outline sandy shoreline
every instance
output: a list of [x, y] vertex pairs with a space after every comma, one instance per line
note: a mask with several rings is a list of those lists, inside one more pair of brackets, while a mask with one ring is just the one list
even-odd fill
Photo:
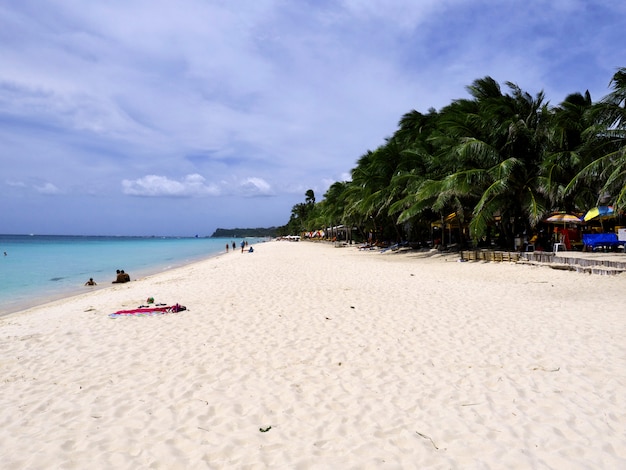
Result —
[[[11, 301], [0, 306], [0, 318], [7, 315], [30, 309], [46, 304], [52, 303], [59, 300], [64, 301], [71, 297], [78, 296], [98, 290], [110, 288], [115, 277], [115, 272], [113, 269], [109, 277], [96, 278], [97, 286], [85, 286], [82, 282], [87, 281], [88, 277], [82, 278], [80, 283], [74, 286], [65, 286], [61, 288], [57, 288], [53, 294], [48, 291], [43, 294], [37, 293], [25, 300]], [[129, 274], [133, 280], [142, 279], [146, 277], [159, 274], [174, 269], [180, 268], [216, 257], [225, 253], [223, 252], [217, 252], [173, 263], [159, 264], [154, 266], [137, 269], [132, 269]]]
[[[0, 318], [3, 389], [0, 401], [0, 458], [5, 468], [371, 468], [626, 468], [626, 320], [622, 309], [626, 276], [587, 276], [569, 272], [499, 263], [461, 263], [412, 255], [379, 254], [310, 243], [275, 242], [256, 245], [255, 254], [232, 253], [129, 283], [77, 296]], [[109, 318], [109, 313], [142, 305], [150, 295], [158, 302], [186, 304], [188, 311], [155, 317]]]

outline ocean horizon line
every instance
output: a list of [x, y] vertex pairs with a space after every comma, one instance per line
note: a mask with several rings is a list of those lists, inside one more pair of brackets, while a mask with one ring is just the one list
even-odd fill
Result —
[[118, 234], [114, 235], [106, 234], [65, 234], [43, 233], [0, 233], [0, 237], [5, 236], [43, 237], [99, 237], [122, 238], [175, 238], [173, 239], [182, 238], [230, 238], [228, 237], [214, 237], [210, 235], [154, 235], [122, 235]]

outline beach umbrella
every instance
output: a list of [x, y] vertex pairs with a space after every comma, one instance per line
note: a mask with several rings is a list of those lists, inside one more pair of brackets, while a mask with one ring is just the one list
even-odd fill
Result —
[[590, 220], [597, 219], [602, 220], [600, 219], [615, 217], [613, 206], [598, 206], [591, 209], [584, 215], [583, 220], [586, 222]]
[[575, 215], [566, 213], [557, 213], [550, 216], [544, 220], [544, 222], [556, 224], [564, 224], [571, 223], [578, 224], [583, 223], [581, 219]]

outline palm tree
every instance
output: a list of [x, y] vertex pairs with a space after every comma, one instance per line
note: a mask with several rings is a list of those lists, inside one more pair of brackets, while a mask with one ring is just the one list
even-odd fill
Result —
[[619, 68], [610, 81], [613, 91], [594, 106], [593, 113], [595, 124], [588, 129], [585, 134], [592, 153], [591, 161], [579, 171], [565, 189], [568, 193], [581, 185], [597, 182], [601, 183], [596, 195], [596, 205], [606, 198], [615, 206], [616, 210], [626, 209], [626, 68]]
[[601, 118], [608, 129], [619, 129], [624, 130], [626, 127], [626, 67], [619, 69], [613, 76], [608, 86], [612, 86], [613, 91], [601, 100], [599, 108], [601, 112]]
[[[496, 225], [506, 244], [511, 245], [515, 234], [532, 229], [550, 209], [569, 210], [584, 209], [606, 197], [620, 209], [626, 206], [626, 68], [619, 68], [610, 82], [613, 91], [597, 104], [593, 103], [588, 92], [571, 94], [557, 107], [549, 108], [542, 91], [533, 97], [512, 82], [505, 82], [509, 92], [503, 93], [499, 84], [491, 76], [476, 80], [467, 88], [471, 98], [454, 101], [438, 112], [431, 108], [426, 115], [413, 110], [401, 117], [398, 130], [378, 148], [363, 155], [352, 172], [352, 181], [337, 183], [330, 188], [322, 202], [317, 204], [312, 190], [307, 191], [304, 206], [311, 205], [316, 209], [308, 214], [315, 218], [358, 225], [363, 231], [374, 230], [400, 238], [407, 225], [425, 227], [435, 215], [442, 217], [452, 212], [471, 216], [470, 231], [475, 240], [487, 235]], [[293, 218], [297, 221], [300, 209], [294, 206]]]
[[373, 162], [373, 152], [369, 151], [358, 159], [356, 167], [351, 170], [351, 182], [345, 189], [345, 193], [344, 198], [345, 202], [344, 215], [355, 221], [357, 225], [364, 234], [370, 230], [375, 231], [376, 227], [375, 213], [373, 205], [366, 202], [371, 199], [371, 194], [375, 191], [374, 187], [376, 179]]
[[305, 203], [308, 204], [315, 204], [315, 195], [313, 190], [312, 189], [308, 189], [305, 194]]
[[399, 240], [405, 238], [400, 225], [396, 224], [396, 217], [389, 216], [390, 207], [402, 197], [402, 188], [393, 182], [394, 177], [415, 167], [415, 158], [413, 154], [404, 152], [401, 140], [393, 137], [386, 140], [386, 144], [363, 156], [357, 163], [357, 167], [352, 173], [352, 184], [349, 191], [349, 197], [353, 202], [352, 210], [361, 214], [362, 217], [369, 218], [381, 236], [386, 239], [393, 238]]
[[441, 161], [435, 157], [437, 147], [434, 137], [437, 132], [440, 116], [434, 109], [430, 109], [428, 114], [424, 115], [414, 110], [404, 115], [399, 122], [399, 129], [394, 135], [394, 139], [402, 145], [402, 163], [394, 174], [390, 183], [396, 196], [389, 206], [389, 215], [395, 217], [396, 224], [407, 226], [405, 231], [410, 235], [406, 238], [412, 239], [412, 233], [418, 241], [430, 237], [430, 223], [436, 216], [432, 211], [430, 207], [431, 200], [421, 198], [420, 187], [431, 179], [443, 177]]
[[345, 223], [347, 220], [346, 205], [346, 191], [349, 185], [349, 183], [345, 181], [341, 182], [336, 182], [331, 185], [324, 195], [324, 199], [319, 204], [321, 205], [320, 216], [324, 223], [325, 224], [335, 225]]
[[590, 95], [587, 90], [584, 95], [577, 93], [569, 94], [561, 104], [552, 110], [549, 128], [549, 147], [545, 153], [542, 164], [541, 189], [550, 202], [550, 209], [554, 211], [561, 210], [568, 212], [575, 212], [593, 205], [599, 189], [598, 181], [573, 186], [566, 192], [567, 185], [581, 169], [589, 163], [589, 159], [593, 154], [593, 149], [589, 149], [589, 140], [585, 137], [593, 126], [593, 103]]
[[431, 181], [422, 185], [420, 199], [433, 198], [432, 208], [439, 211], [451, 206], [456, 206], [460, 209], [467, 204], [472, 204], [472, 218], [469, 230], [476, 241], [487, 234], [488, 228], [496, 222], [496, 216], [500, 216], [500, 229], [507, 245], [512, 246], [514, 234], [529, 229], [535, 225], [546, 211], [544, 198], [539, 190], [538, 177], [547, 135], [546, 124], [548, 111], [542, 91], [534, 98], [511, 82], [506, 82], [512, 94], [503, 94], [498, 84], [490, 76], [475, 81], [468, 89], [474, 100], [459, 100], [442, 111], [441, 135], [437, 137], [446, 166], [456, 165], [456, 170], [438, 181]]

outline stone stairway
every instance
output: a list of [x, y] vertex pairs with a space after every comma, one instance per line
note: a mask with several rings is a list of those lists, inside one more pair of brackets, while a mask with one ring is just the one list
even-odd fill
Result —
[[626, 255], [622, 253], [606, 253], [564, 252], [512, 252], [488, 250], [467, 250], [460, 252], [461, 260], [466, 261], [480, 261], [513, 262], [521, 264], [541, 265], [555, 269], [568, 270], [583, 273], [602, 275], [614, 275], [626, 272]]

